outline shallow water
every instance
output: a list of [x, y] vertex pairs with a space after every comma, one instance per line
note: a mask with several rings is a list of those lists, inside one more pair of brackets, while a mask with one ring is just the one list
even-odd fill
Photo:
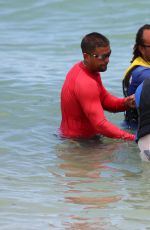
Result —
[[[93, 31], [97, 31], [107, 35], [111, 42], [112, 50], [108, 71], [102, 74], [103, 83], [109, 91], [118, 96], [122, 96], [121, 83], [122, 76], [132, 57], [132, 48], [136, 31], [142, 25], [149, 22], [149, 1], [128, 1], [97, 0], [93, 1], [50, 0], [36, 1], [0, 0], [0, 27], [1, 32], [0, 41], [1, 58], [0, 79], [0, 178], [0, 225], [2, 230], [16, 230], [81, 229], [92, 230], [100, 229], [104, 230], [123, 229], [150, 229], [149, 209], [150, 205], [149, 198], [150, 182], [149, 175], [150, 171], [148, 163], [141, 162], [136, 144], [105, 138], [100, 140], [82, 141], [77, 141], [60, 139], [56, 134], [61, 118], [59, 104], [60, 100], [59, 96], [61, 87], [67, 72], [72, 65], [82, 58], [80, 48], [80, 41], [85, 34]], [[123, 114], [106, 114], [109, 119], [120, 126], [123, 119]]]

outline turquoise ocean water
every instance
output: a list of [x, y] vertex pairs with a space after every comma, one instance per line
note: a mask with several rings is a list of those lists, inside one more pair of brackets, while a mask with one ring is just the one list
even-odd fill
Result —
[[[150, 4], [148, 0], [139, 1], [129, 0], [96, 0], [92, 1], [88, 0], [29, 0], [0, 0], [0, 51], [1, 55], [0, 68], [0, 229], [5, 230], [75, 230], [125, 230], [129, 229], [136, 230], [143, 230], [150, 229], [150, 176], [150, 164], [141, 162], [139, 151], [135, 143], [126, 142], [104, 138], [99, 142], [93, 141], [81, 142], [62, 140], [56, 135], [61, 119], [59, 106], [60, 100], [59, 94], [66, 74], [70, 67], [76, 62], [82, 59], [80, 48], [81, 39], [85, 34], [95, 31], [105, 34], [110, 40], [112, 51], [108, 71], [102, 74], [102, 79], [105, 86], [110, 92], [117, 96], [122, 96], [121, 84], [122, 76], [132, 57], [132, 51], [135, 35], [139, 27], [146, 23], [150, 23], [150, 17], [149, 10]], [[123, 114], [106, 114], [107, 118], [120, 126], [123, 119]]]

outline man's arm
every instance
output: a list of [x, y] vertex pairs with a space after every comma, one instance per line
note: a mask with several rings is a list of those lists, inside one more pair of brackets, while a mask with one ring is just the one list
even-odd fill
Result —
[[[107, 120], [104, 114], [104, 112], [102, 104], [100, 100], [100, 93], [102, 94], [103, 92], [104, 91], [100, 92], [99, 94], [99, 89], [95, 84], [91, 85], [90, 84], [86, 84], [86, 85], [78, 87], [77, 92], [78, 99], [83, 110], [89, 121], [92, 125], [98, 134], [113, 138], [119, 138], [127, 140], [134, 140], [135, 138], [135, 136], [118, 128], [118, 127]], [[124, 101], [124, 99], [120, 99], [119, 102], [122, 106], [122, 108], [125, 108]], [[113, 101], [118, 101], [118, 99], [114, 97], [116, 99]]]

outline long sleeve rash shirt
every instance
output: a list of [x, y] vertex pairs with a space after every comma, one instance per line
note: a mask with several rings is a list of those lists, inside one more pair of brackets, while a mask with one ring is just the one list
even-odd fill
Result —
[[63, 85], [61, 93], [61, 105], [62, 119], [60, 129], [61, 135], [65, 137], [72, 138], [90, 138], [96, 135], [96, 134], [100, 134], [112, 138], [120, 138], [128, 140], [133, 140], [135, 136], [131, 134], [120, 129], [116, 126], [107, 120], [104, 114], [104, 110], [112, 112], [120, 112], [125, 110], [125, 98], [118, 98], [111, 95], [105, 88], [102, 83], [101, 78], [99, 73], [94, 74], [89, 72], [82, 62], [78, 62], [80, 63], [75, 64], [71, 70], [67, 73], [66, 79]]

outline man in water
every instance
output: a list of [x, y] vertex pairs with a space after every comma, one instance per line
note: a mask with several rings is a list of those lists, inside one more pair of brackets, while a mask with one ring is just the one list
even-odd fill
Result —
[[107, 120], [104, 114], [104, 110], [112, 112], [120, 112], [125, 110], [130, 107], [135, 107], [134, 100], [134, 95], [124, 98], [118, 98], [110, 94], [105, 88], [102, 83], [100, 73], [98, 72], [103, 72], [107, 70], [107, 66], [109, 62], [111, 51], [109, 40], [103, 35], [95, 32], [88, 34], [82, 39], [81, 46], [84, 60], [74, 65], [68, 73], [62, 88], [61, 95], [61, 105], [62, 119], [60, 127], [60, 132], [61, 136], [69, 138], [84, 138], [82, 139], [92, 138], [99, 134], [108, 137], [134, 141], [136, 136], [123, 130], [118, 127]]
[[[150, 76], [150, 25], [146, 24], [140, 28], [139, 29], [136, 35], [135, 46], [134, 44], [133, 53], [133, 57], [130, 65], [126, 71], [123, 81], [123, 89], [124, 95], [125, 97], [134, 94], [138, 86], [149, 76]], [[138, 110], [129, 108], [125, 113], [125, 123], [123, 124], [129, 128], [137, 128], [138, 120], [138, 116], [137, 111]]]
[[139, 123], [138, 124], [137, 135], [137, 139], [138, 145], [140, 149], [140, 155], [143, 161], [150, 161], [150, 92], [149, 94], [150, 88], [150, 76], [146, 78], [143, 83], [140, 84], [137, 89], [135, 94], [136, 104], [139, 120], [138, 118]]

